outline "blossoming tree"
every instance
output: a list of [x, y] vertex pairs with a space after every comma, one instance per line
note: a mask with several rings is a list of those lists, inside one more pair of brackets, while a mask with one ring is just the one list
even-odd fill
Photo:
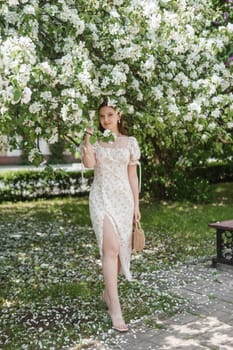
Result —
[[124, 114], [131, 132], [138, 138], [142, 150], [145, 175], [151, 188], [160, 183], [165, 188], [171, 183], [175, 173], [197, 165], [204, 164], [209, 157], [225, 158], [232, 154], [233, 106], [232, 80], [233, 82], [232, 64], [223, 60], [224, 54], [232, 43], [233, 25], [229, 20], [215, 27], [213, 21], [218, 17], [211, 1], [175, 0], [91, 0], [87, 2], [83, 0], [59, 0], [51, 2], [40, 0], [10, 0], [0, 4], [1, 33], [0, 60], [0, 134], [9, 136], [9, 141], [13, 148], [20, 147], [27, 150], [30, 160], [39, 163], [41, 158], [38, 142], [38, 138], [44, 138], [50, 143], [54, 143], [60, 138], [64, 138], [71, 147], [81, 142], [85, 128], [96, 120], [96, 109], [104, 96], [109, 96], [110, 100], [118, 106]]

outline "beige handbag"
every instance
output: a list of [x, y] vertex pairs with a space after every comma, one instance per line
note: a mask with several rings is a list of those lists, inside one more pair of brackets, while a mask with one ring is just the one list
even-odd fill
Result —
[[139, 252], [143, 250], [145, 246], [145, 237], [144, 232], [141, 226], [140, 222], [136, 222], [134, 225], [132, 237], [132, 248], [135, 252]]

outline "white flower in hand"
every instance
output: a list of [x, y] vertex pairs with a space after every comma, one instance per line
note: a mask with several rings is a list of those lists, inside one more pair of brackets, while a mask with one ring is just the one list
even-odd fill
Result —
[[109, 137], [111, 135], [111, 131], [109, 129], [105, 129], [103, 133], [104, 138], [105, 137]]

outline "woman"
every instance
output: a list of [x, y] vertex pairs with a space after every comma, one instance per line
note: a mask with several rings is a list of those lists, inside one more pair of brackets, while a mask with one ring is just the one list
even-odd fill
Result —
[[94, 168], [94, 180], [90, 191], [89, 202], [91, 221], [96, 235], [101, 257], [105, 286], [103, 293], [103, 300], [107, 304], [112, 321], [113, 329], [123, 332], [129, 330], [124, 321], [118, 294], [118, 275], [121, 271], [129, 281], [132, 279], [130, 271], [130, 260], [132, 236], [132, 227], [133, 219], [138, 222], [140, 219], [138, 188], [137, 165], [140, 155], [140, 151], [135, 137], [127, 137], [122, 122], [122, 116], [115, 107], [108, 105], [108, 101], [105, 99], [98, 109], [99, 117], [99, 127], [101, 131], [108, 129], [115, 135], [115, 142], [105, 142], [99, 141], [94, 145], [90, 144], [89, 139], [93, 131], [90, 127], [86, 131], [85, 138], [82, 150], [82, 160], [85, 167]]

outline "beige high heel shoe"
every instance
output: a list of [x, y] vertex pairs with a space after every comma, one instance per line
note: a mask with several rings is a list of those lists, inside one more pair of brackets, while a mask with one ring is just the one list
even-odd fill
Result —
[[118, 326], [114, 325], [110, 311], [108, 309], [108, 313], [111, 318], [113, 324], [112, 329], [117, 331], [121, 333], [124, 333], [128, 331], [129, 330], [128, 325], [124, 323], [124, 320], [123, 322], [119, 322], [119, 326], [121, 324], [123, 327]]

